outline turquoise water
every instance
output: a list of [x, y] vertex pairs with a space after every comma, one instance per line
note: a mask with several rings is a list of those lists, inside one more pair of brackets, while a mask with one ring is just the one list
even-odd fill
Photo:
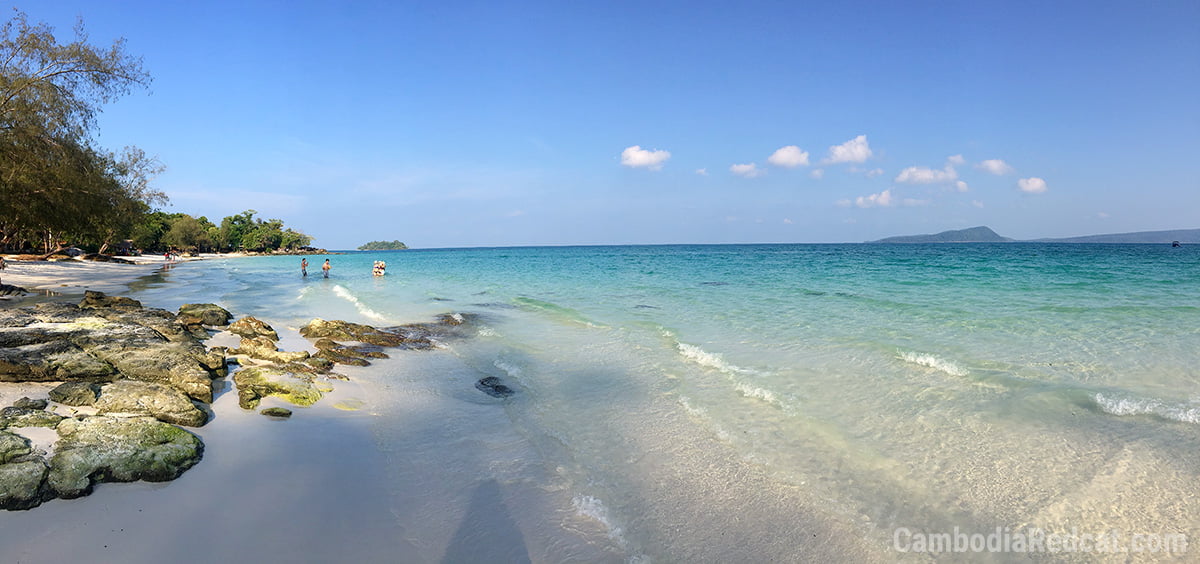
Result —
[[[177, 266], [134, 294], [162, 308], [204, 300], [293, 329], [318, 316], [383, 326], [424, 321], [446, 311], [477, 314], [473, 335], [429, 352], [403, 354], [348, 375], [375, 385], [379, 397], [371, 398], [377, 444], [393, 460], [397, 525], [412, 539], [440, 538], [456, 528], [472, 491], [494, 483], [531, 560], [763, 561], [893, 559], [895, 529], [992, 531], [995, 527], [1194, 534], [1200, 527], [1200, 260], [1200, 248], [1153, 245], [966, 245], [762, 245], [580, 247], [420, 250], [334, 254], [332, 276], [300, 276], [298, 256], [221, 259]], [[489, 398], [472, 385], [484, 376], [496, 376], [519, 393], [505, 400]], [[375, 259], [388, 262], [387, 277], [370, 276]]]

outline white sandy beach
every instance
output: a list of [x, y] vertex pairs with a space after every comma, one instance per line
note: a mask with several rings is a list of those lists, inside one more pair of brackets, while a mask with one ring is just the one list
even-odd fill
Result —
[[[471, 504], [438, 513], [455, 521], [424, 520], [421, 531], [412, 531], [396, 513], [395, 492], [405, 487], [396, 483], [372, 431], [374, 391], [360, 382], [353, 367], [338, 368], [352, 380], [334, 382], [334, 390], [311, 408], [296, 407], [275, 398], [265, 398], [259, 408], [287, 407], [295, 413], [289, 420], [277, 420], [241, 408], [229, 377], [211, 405], [213, 417], [204, 427], [188, 429], [205, 441], [203, 460], [171, 483], [99, 483], [91, 495], [72, 500], [55, 499], [27, 511], [0, 511], [0, 562], [27, 564], [72, 562], [154, 563], [263, 562], [531, 561], [526, 545], [498, 491], [468, 490]], [[90, 289], [119, 294], [130, 283], [163, 267], [162, 260], [136, 265], [97, 263], [12, 263], [2, 276], [5, 283], [71, 295]], [[20, 397], [45, 398], [54, 383], [0, 383], [0, 406], [7, 406]], [[280, 327], [280, 349], [313, 351], [312, 346], [293, 329]], [[9, 429], [30, 438], [37, 448], [49, 450], [57, 436], [51, 430]], [[219, 332], [207, 345], [236, 345], [237, 336]], [[422, 413], [433, 417], [434, 426], [422, 436], [442, 437], [437, 428], [447, 414]], [[56, 410], [65, 414], [73, 408], [55, 405]], [[456, 416], [471, 426], [470, 414]], [[592, 561], [605, 560], [601, 550]], [[415, 467], [427, 468], [432, 460]]]
[[[280, 422], [239, 408], [230, 381], [211, 406], [215, 416], [205, 427], [190, 429], [206, 442], [203, 461], [172, 483], [99, 484], [92, 495], [73, 500], [55, 499], [29, 511], [0, 511], [0, 563], [114, 562], [317, 561], [389, 562], [403, 543], [396, 533], [383, 492], [381, 465], [372, 459], [376, 450], [365, 422], [370, 412], [335, 408], [362, 404], [363, 390], [353, 382], [337, 382], [337, 389], [312, 408], [298, 408], [268, 398], [261, 407], [286, 406], [297, 412], [293, 418]], [[118, 294], [130, 283], [170, 264], [157, 256], [135, 265], [100, 263], [10, 261], [0, 276], [4, 283], [71, 296], [90, 289]], [[0, 405], [7, 406], [20, 397], [46, 398], [54, 383], [0, 383]], [[19, 429], [41, 449], [50, 447], [55, 435], [42, 429]], [[293, 333], [284, 346], [294, 351], [309, 344]], [[395, 539], [395, 547], [387, 546], [386, 539]]]

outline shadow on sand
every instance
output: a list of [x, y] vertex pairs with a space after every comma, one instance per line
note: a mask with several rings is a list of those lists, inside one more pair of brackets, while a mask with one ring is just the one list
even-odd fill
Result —
[[527, 563], [531, 560], [521, 532], [506, 506], [499, 483], [494, 480], [488, 480], [477, 487], [472, 495], [470, 504], [462, 522], [452, 539], [441, 562], [445, 564], [454, 564], [478, 562], [509, 563]]

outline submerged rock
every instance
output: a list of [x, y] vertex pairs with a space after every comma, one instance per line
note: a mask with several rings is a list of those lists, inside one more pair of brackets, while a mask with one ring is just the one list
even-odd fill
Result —
[[118, 418], [94, 415], [80, 420], [67, 419], [58, 426], [60, 438], [50, 462], [47, 483], [52, 491], [61, 497], [69, 499], [89, 494], [94, 483], [102, 482], [127, 482], [141, 480], [155, 482], [172, 480], [197, 463], [202, 457], [203, 445], [196, 436], [178, 427], [147, 417]]
[[493, 376], [489, 376], [478, 381], [475, 385], [476, 388], [493, 397], [500, 398], [508, 397], [516, 393], [515, 391], [507, 386], [498, 378]]
[[381, 347], [374, 345], [358, 345], [354, 346], [341, 344], [328, 338], [321, 338], [313, 344], [318, 350], [315, 356], [339, 364], [347, 365], [366, 366], [370, 364], [367, 358], [389, 358], [387, 354], [382, 351]]
[[98, 398], [93, 403], [99, 414], [127, 414], [151, 416], [160, 421], [173, 424], [195, 427], [203, 426], [208, 420], [208, 413], [196, 406], [189, 398], [176, 388], [160, 384], [129, 380], [122, 380], [104, 386]]

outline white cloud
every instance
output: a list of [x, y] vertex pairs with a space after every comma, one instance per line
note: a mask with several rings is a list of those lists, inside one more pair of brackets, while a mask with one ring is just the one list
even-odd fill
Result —
[[1046, 183], [1043, 179], [1036, 177], [1030, 177], [1032, 178], [1018, 179], [1018, 188], [1023, 192], [1033, 194], [1038, 194], [1046, 192], [1048, 188]]
[[965, 158], [960, 154], [956, 155], [953, 155], [947, 158], [948, 164], [955, 166], [960, 166], [966, 163]]
[[788, 168], [794, 168], [798, 166], [809, 166], [809, 153], [800, 149], [794, 145], [789, 145], [781, 148], [775, 151], [768, 159], [768, 163], [777, 166]]
[[787, 218], [784, 218], [783, 221], [784, 224], [791, 225], [794, 223], [791, 219]]
[[698, 175], [704, 176], [708, 176], [709, 174], [706, 168], [700, 168], [694, 172]]
[[955, 181], [955, 188], [960, 192], [965, 192], [969, 191], [969, 185], [965, 182], [961, 180]]
[[889, 189], [876, 194], [872, 194], [868, 196], [861, 196], [855, 199], [854, 204], [858, 207], [862, 208], [879, 207], [889, 207], [894, 205], [894, 199]]
[[815, 169], [811, 171], [810, 176], [815, 179], [822, 179], [824, 175], [825, 171], [822, 169]]
[[625, 166], [637, 168], [646, 168], [650, 170], [660, 170], [665, 162], [671, 157], [670, 152], [665, 150], [644, 150], [639, 145], [634, 145], [623, 150], [621, 154], [621, 164]]
[[832, 164], [837, 163], [861, 163], [866, 161], [873, 154], [869, 146], [867, 139], [865, 135], [860, 135], [855, 138], [848, 141], [840, 145], [831, 146], [829, 149], [829, 155], [824, 162]]
[[924, 167], [909, 167], [903, 170], [893, 181], [898, 183], [919, 184], [948, 183], [956, 181], [958, 178], [957, 173], [951, 165], [947, 165], [943, 170], [936, 170]]
[[883, 175], [886, 172], [881, 168], [876, 168], [866, 172], [866, 175], [868, 178], [872, 178]]
[[1002, 160], [998, 159], [988, 159], [990, 160], [985, 160], [976, 165], [976, 168], [983, 170], [994, 175], [1002, 175], [1015, 173], [1016, 171], [1013, 167], [1009, 165]]
[[746, 178], [754, 178], [765, 174], [764, 170], [757, 168], [756, 163], [750, 163], [746, 164], [735, 164], [730, 166], [730, 170], [733, 174], [745, 177]]

